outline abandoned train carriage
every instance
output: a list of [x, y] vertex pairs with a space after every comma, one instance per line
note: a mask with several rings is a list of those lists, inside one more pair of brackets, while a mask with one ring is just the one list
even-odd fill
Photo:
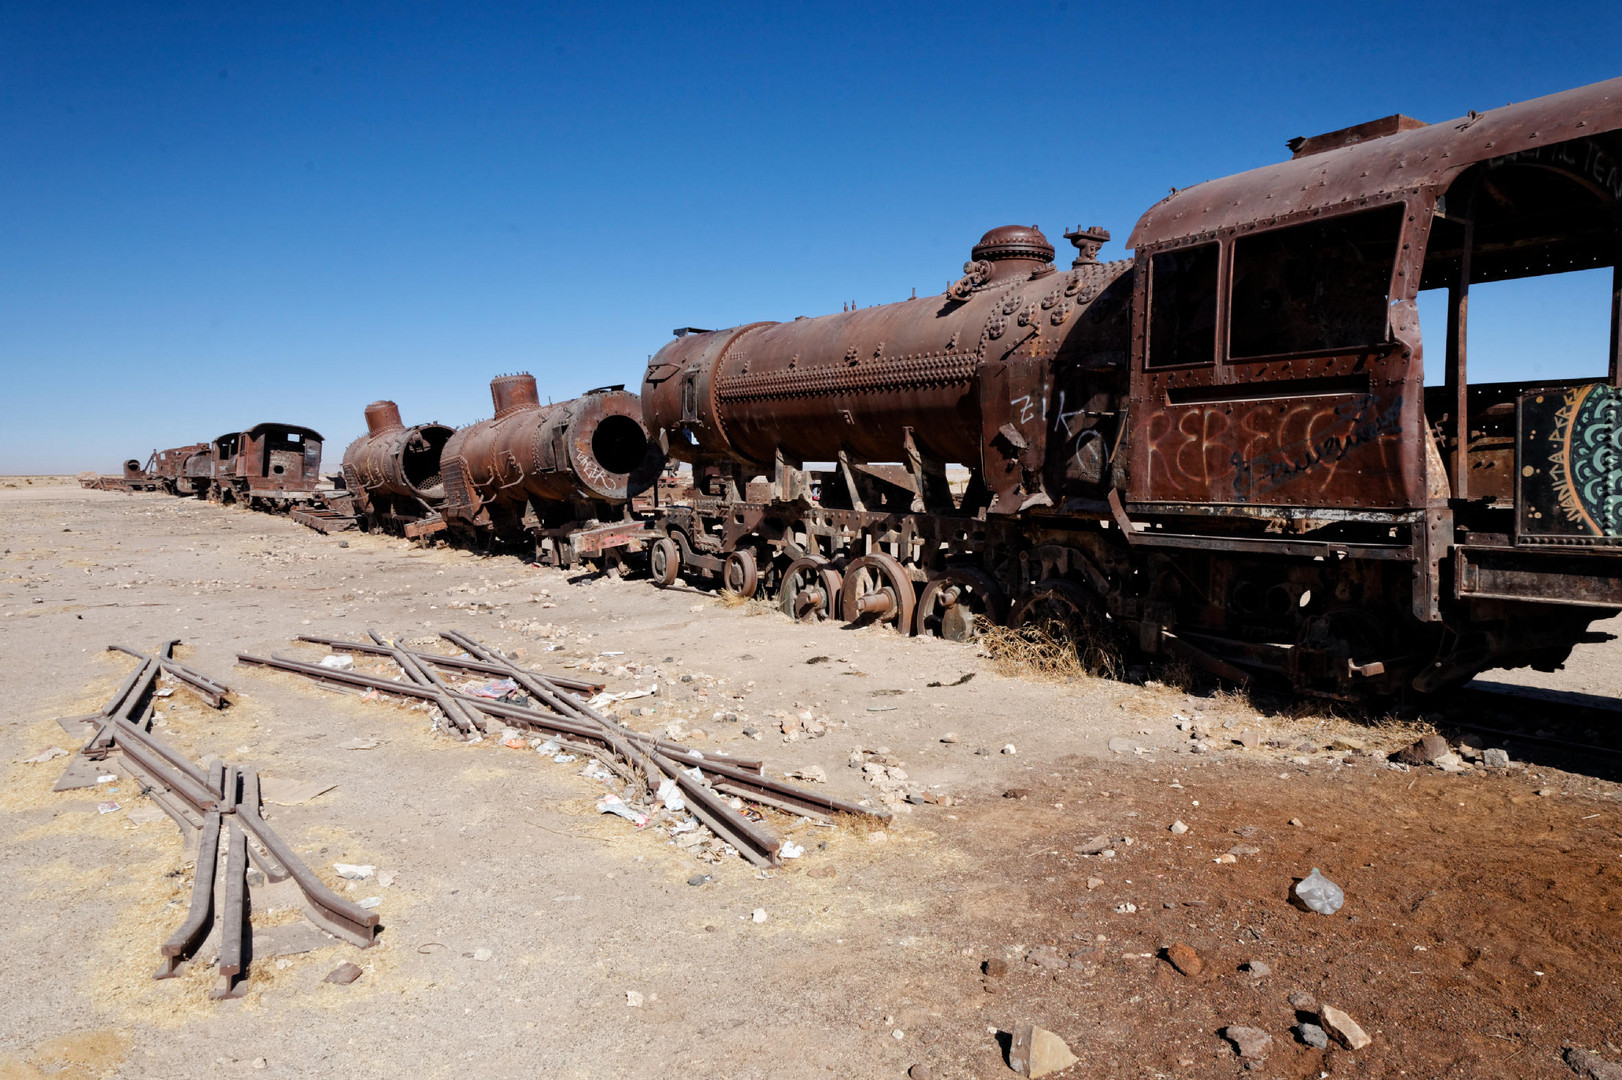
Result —
[[312, 429], [282, 423], [263, 423], [238, 433], [226, 433], [212, 442], [213, 484], [209, 493], [211, 498], [226, 502], [239, 502], [253, 507], [284, 510], [297, 503], [315, 501], [322, 477], [320, 473], [322, 436]]
[[[1175, 653], [1229, 677], [1278, 677], [1302, 691], [1348, 697], [1442, 689], [1491, 666], [1557, 666], [1594, 620], [1622, 608], [1622, 373], [1618, 328], [1622, 313], [1622, 80], [1428, 126], [1401, 116], [1292, 143], [1292, 160], [1175, 192], [1145, 214], [1129, 238], [1132, 262], [1097, 264], [1102, 231], [1068, 233], [1079, 255], [1064, 273], [1039, 231], [1014, 227], [988, 233], [946, 295], [787, 323], [683, 334], [650, 360], [643, 395], [649, 428], [695, 470], [692, 505], [662, 509], [651, 559], [655, 581], [669, 583], [680, 565], [719, 574], [738, 592], [771, 587], [794, 616], [887, 620], [902, 630], [967, 636], [975, 619], [1108, 618], [1143, 651]], [[1594, 357], [1590, 380], [1472, 384], [1468, 369], [1469, 289], [1481, 283], [1607, 266], [1612, 272], [1608, 355]], [[1422, 289], [1448, 290], [1446, 345], [1427, 388], [1417, 302]], [[957, 497], [945, 482], [949, 462], [970, 469], [968, 490]]]

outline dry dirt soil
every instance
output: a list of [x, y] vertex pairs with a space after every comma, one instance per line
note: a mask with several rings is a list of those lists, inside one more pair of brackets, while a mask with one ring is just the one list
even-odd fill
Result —
[[[790, 622], [762, 605], [727, 606], [707, 591], [575, 575], [370, 535], [321, 536], [285, 519], [193, 501], [35, 484], [0, 491], [0, 958], [0, 1077], [529, 1077], [900, 1077], [920, 1063], [942, 1078], [1011, 1076], [1002, 1055], [1011, 1028], [1034, 1022], [1069, 1041], [1075, 1077], [1562, 1077], [1567, 1044], [1622, 1059], [1618, 905], [1622, 900], [1622, 806], [1604, 754], [1546, 758], [1513, 741], [1511, 770], [1393, 769], [1384, 758], [1422, 728], [1162, 685], [1002, 676], [970, 646]], [[819, 765], [833, 794], [878, 802], [851, 752], [883, 751], [914, 789], [947, 801], [904, 807], [886, 827], [820, 827], [775, 813], [768, 822], [807, 854], [766, 873], [733, 858], [709, 865], [593, 806], [604, 785], [532, 751], [456, 742], [431, 731], [425, 713], [323, 690], [295, 676], [235, 665], [238, 651], [321, 657], [299, 633], [362, 637], [366, 629], [423, 642], [456, 627], [547, 671], [591, 671], [613, 691], [660, 686], [619, 708], [637, 727], [685, 731], [693, 745], [763, 758], [772, 774]], [[233, 705], [216, 713], [180, 689], [160, 703], [160, 733], [199, 760], [214, 756], [330, 790], [303, 803], [265, 807], [272, 826], [336, 889], [379, 900], [384, 931], [369, 951], [334, 942], [279, 957], [267, 935], [241, 1000], [211, 1002], [210, 943], [176, 980], [154, 981], [158, 945], [184, 918], [192, 867], [176, 827], [153, 812], [128, 778], [79, 791], [52, 792], [66, 759], [24, 764], [52, 746], [75, 748], [55, 719], [96, 710], [135, 662], [106, 645], [148, 648], [178, 636], [183, 660], [231, 686]], [[1365, 1049], [1312, 1049], [1294, 1038], [1292, 992], [1344, 1009], [1373, 1039]], [[1567, 672], [1523, 680], [1611, 701], [1622, 683], [1622, 644], [1583, 646]], [[1292, 886], [1314, 866], [1345, 888], [1346, 906], [1327, 917], [1294, 904]], [[252, 893], [256, 934], [303, 921], [271, 886]], [[1230, 1024], [1270, 1033], [1271, 1053], [1247, 1063], [1219, 1033]], [[1565, 724], [1557, 702], [1532, 719], [1548, 735], [1582, 743], [1608, 734]], [[826, 735], [787, 737], [776, 711], [825, 718]], [[1168, 945], [1190, 945], [1204, 965], [1183, 975], [1164, 956]], [[1179, 715], [1207, 729], [1212, 752], [1194, 754]], [[375, 864], [372, 880], [343, 882], [334, 862]], [[350, 960], [364, 973], [348, 987], [322, 978]], [[1114, 855], [1077, 852], [1101, 836]]]

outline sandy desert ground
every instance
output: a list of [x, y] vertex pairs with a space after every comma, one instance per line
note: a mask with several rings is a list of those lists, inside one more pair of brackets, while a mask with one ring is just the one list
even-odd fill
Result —
[[[286, 519], [194, 501], [39, 483], [0, 488], [0, 911], [0, 1078], [439, 1077], [900, 1077], [920, 1065], [937, 1078], [1006, 1077], [1005, 1033], [1030, 1022], [1061, 1035], [1079, 1058], [1071, 1077], [1563, 1077], [1568, 1045], [1622, 1061], [1622, 811], [1610, 757], [1598, 752], [1551, 757], [1510, 739], [1511, 769], [1394, 768], [1385, 758], [1425, 729], [1413, 721], [1327, 716], [1321, 708], [1087, 678], [1060, 683], [1002, 674], [971, 646], [790, 622], [764, 605], [729, 606], [707, 591], [553, 571], [374, 535], [318, 535]], [[296, 676], [235, 665], [238, 651], [322, 657], [297, 634], [363, 637], [367, 629], [424, 642], [457, 627], [547, 672], [593, 672], [612, 692], [659, 684], [659, 693], [621, 706], [632, 726], [763, 759], [773, 775], [818, 765], [835, 795], [877, 802], [880, 793], [851, 762], [881, 757], [937, 803], [904, 804], [885, 827], [769, 819], [807, 853], [767, 872], [733, 858], [705, 864], [660, 836], [593, 809], [605, 785], [536, 752], [436, 735], [422, 712], [323, 690]], [[332, 941], [278, 957], [276, 930], [303, 922], [273, 885], [254, 889], [255, 955], [245, 998], [211, 1001], [210, 943], [177, 979], [154, 981], [158, 945], [184, 917], [192, 870], [178, 832], [126, 778], [92, 789], [52, 792], [66, 759], [25, 763], [51, 747], [76, 748], [56, 719], [97, 709], [135, 663], [107, 644], [147, 649], [177, 636], [184, 661], [232, 687], [233, 705], [216, 713], [181, 689], [160, 702], [161, 733], [197, 760], [217, 756], [330, 790], [300, 804], [267, 806], [270, 823], [332, 887], [379, 900], [384, 932], [368, 951]], [[1582, 647], [1563, 673], [1491, 676], [1611, 700], [1622, 690], [1622, 643]], [[1347, 1012], [1373, 1039], [1366, 1048], [1311, 1048], [1293, 1034], [1303, 993]], [[1345, 889], [1346, 906], [1327, 917], [1293, 904], [1292, 885], [1315, 866]], [[1576, 727], [1552, 704], [1535, 725], [1572, 742], [1610, 742], [1616, 733]], [[1250, 1025], [1272, 1036], [1266, 1056], [1242, 1059], [1222, 1029]], [[343, 882], [334, 863], [375, 864], [373, 879]], [[364, 969], [347, 987], [322, 980], [345, 961]], [[805, 711], [826, 733], [783, 732]], [[1201, 963], [1171, 964], [1168, 947], [1190, 946]], [[1206, 734], [1203, 754], [1178, 719]]]

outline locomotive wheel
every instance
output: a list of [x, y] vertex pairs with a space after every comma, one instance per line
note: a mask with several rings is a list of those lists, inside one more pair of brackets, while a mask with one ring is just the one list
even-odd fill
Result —
[[676, 544], [667, 537], [660, 537], [649, 548], [649, 568], [653, 583], [660, 588], [667, 588], [675, 582], [680, 568], [680, 554]]
[[722, 576], [723, 588], [732, 593], [745, 599], [752, 598], [758, 589], [759, 579], [755, 558], [751, 552], [745, 549], [739, 549], [729, 554], [724, 563]]
[[819, 558], [805, 557], [793, 561], [784, 570], [779, 595], [779, 605], [789, 617], [798, 621], [821, 621], [834, 617], [840, 610], [839, 603], [843, 579], [838, 571]]
[[917, 633], [921, 636], [936, 636], [959, 642], [972, 640], [977, 634], [977, 618], [983, 618], [998, 626], [1006, 620], [1007, 602], [1002, 590], [988, 575], [974, 568], [950, 568], [932, 578], [920, 592], [917, 604]]
[[877, 553], [860, 557], [850, 563], [844, 574], [841, 603], [843, 619], [848, 623], [891, 622], [902, 634], [912, 634], [916, 597], [913, 585], [906, 570], [898, 560], [886, 554]]

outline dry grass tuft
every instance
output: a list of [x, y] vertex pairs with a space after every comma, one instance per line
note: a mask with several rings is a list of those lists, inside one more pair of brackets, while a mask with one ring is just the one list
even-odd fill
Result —
[[1080, 626], [1055, 620], [1016, 627], [994, 626], [982, 620], [979, 627], [982, 649], [998, 673], [1010, 677], [1032, 677], [1046, 681], [1070, 681], [1086, 676], [1118, 678], [1124, 669], [1119, 647], [1106, 630], [1086, 624]]

